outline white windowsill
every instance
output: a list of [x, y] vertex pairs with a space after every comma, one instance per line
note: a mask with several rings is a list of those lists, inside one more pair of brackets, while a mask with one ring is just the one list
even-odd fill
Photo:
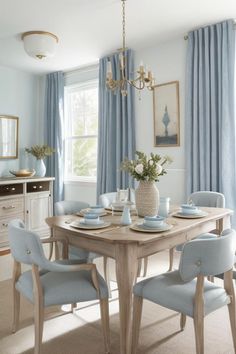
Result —
[[96, 186], [97, 182], [96, 180], [88, 179], [66, 179], [68, 180], [64, 180], [64, 184], [67, 185], [72, 185], [94, 187]]

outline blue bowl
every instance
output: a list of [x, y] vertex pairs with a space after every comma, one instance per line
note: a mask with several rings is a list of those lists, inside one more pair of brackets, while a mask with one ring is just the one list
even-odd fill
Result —
[[94, 219], [92, 220], [97, 219], [100, 217], [96, 214], [90, 213], [86, 213], [85, 215], [84, 213], [84, 218], [87, 219]]
[[156, 216], [145, 216], [144, 219], [144, 225], [150, 227], [159, 227], [163, 225], [164, 223], [165, 217], [163, 217], [158, 215]]

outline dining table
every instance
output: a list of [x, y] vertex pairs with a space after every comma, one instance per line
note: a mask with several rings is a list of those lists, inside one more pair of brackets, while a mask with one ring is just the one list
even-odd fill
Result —
[[111, 258], [115, 260], [116, 268], [116, 278], [119, 296], [120, 345], [120, 354], [132, 354], [132, 320], [133, 298], [133, 286], [136, 280], [139, 260], [164, 250], [173, 248], [177, 245], [190, 240], [201, 234], [206, 233], [217, 228], [221, 232], [226, 228], [230, 228], [230, 217], [232, 210], [224, 208], [217, 208], [201, 207], [204, 216], [198, 217], [181, 217], [181, 213], [178, 213], [179, 208], [174, 208], [166, 220], [167, 227], [165, 231], [159, 232], [154, 232], [137, 227], [144, 221], [136, 215], [132, 215], [132, 224], [127, 226], [121, 224], [121, 216], [109, 213], [103, 217], [108, 226], [104, 228], [94, 229], [82, 229], [77, 226], [82, 217], [78, 215], [70, 215], [49, 217], [45, 220], [52, 230], [52, 236], [66, 237], [70, 245], [76, 246]]

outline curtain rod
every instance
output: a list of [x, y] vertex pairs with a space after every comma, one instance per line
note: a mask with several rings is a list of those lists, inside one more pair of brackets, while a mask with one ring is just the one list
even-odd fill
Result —
[[[188, 35], [184, 35], [183, 39], [184, 37], [184, 40], [188, 40]], [[234, 29], [236, 29], [236, 18], [234, 21]], [[198, 28], [198, 29], [202, 28], [203, 28], [211, 25], [205, 25], [205, 26]], [[196, 30], [197, 30], [197, 29], [196, 29]]]

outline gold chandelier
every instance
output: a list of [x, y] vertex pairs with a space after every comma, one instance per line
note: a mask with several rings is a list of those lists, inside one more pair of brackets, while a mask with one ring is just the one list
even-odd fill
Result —
[[125, 74], [126, 64], [126, 58], [125, 54], [126, 48], [126, 44], [125, 35], [126, 37], [125, 28], [125, 0], [121, 0], [122, 4], [122, 30], [123, 46], [120, 50], [119, 58], [120, 70], [120, 80], [113, 79], [112, 67], [110, 59], [108, 62], [107, 67], [106, 84], [107, 88], [113, 91], [113, 92], [120, 88], [122, 96], [127, 96], [127, 88], [128, 84], [134, 87], [140, 91], [146, 88], [152, 91], [154, 83], [154, 79], [150, 70], [145, 70], [142, 61], [137, 71], [137, 77], [132, 80], [127, 78]]

